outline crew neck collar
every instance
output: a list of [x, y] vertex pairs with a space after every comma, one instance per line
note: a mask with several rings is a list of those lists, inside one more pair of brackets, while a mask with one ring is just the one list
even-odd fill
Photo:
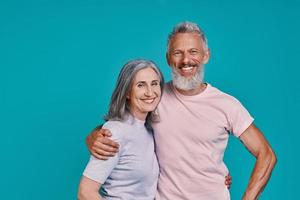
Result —
[[125, 120], [124, 121], [129, 124], [131, 125], [135, 125], [140, 127], [144, 127], [145, 125], [145, 120], [141, 120], [135, 117], [130, 113], [127, 113], [125, 117]]
[[171, 88], [177, 96], [178, 96], [184, 99], [194, 99], [196, 97], [200, 97], [205, 96], [208, 91], [210, 90], [211, 86], [209, 83], [205, 82], [203, 83], [206, 84], [206, 88], [204, 90], [197, 94], [193, 95], [185, 95], [181, 93], [177, 90], [173, 84], [173, 82], [170, 83]]

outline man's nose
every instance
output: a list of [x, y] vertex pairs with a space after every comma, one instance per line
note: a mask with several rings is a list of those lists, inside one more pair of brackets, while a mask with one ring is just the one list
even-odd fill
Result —
[[183, 56], [182, 60], [183, 64], [189, 64], [189, 63], [191, 59], [189, 53], [184, 53]]

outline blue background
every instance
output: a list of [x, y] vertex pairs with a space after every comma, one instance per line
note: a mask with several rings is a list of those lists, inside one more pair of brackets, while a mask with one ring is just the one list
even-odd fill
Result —
[[[102, 117], [106, 111], [111, 93], [121, 66], [130, 59], [142, 57], [152, 59], [160, 66], [168, 81], [170, 77], [170, 70], [165, 60], [166, 42], [167, 35], [175, 24], [181, 21], [188, 20], [198, 23], [206, 33], [211, 51], [211, 60], [206, 66], [206, 80], [220, 89], [238, 98], [255, 118], [255, 122], [265, 134], [278, 156], [278, 163], [261, 199], [294, 199], [298, 196], [299, 166], [298, 150], [299, 144], [298, 118], [300, 97], [299, 93], [300, 11], [300, 2], [295, 0], [269, 0], [235, 1], [215, 0], [183, 1], [165, 0], [139, 1], [99, 1], [95, 0], [69, 1], [60, 0], [20, 1], [0, 1], [0, 125], [1, 179], [0, 183], [1, 199], [45, 199], [76, 199], [78, 183], [89, 156], [85, 143], [85, 137], [96, 125], [102, 122]], [[225, 159], [233, 178], [233, 184], [231, 190], [232, 199], [239, 199], [246, 187], [255, 160], [237, 139], [231, 137]]]

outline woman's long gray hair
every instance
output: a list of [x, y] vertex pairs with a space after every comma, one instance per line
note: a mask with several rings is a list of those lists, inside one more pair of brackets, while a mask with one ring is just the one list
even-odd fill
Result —
[[[138, 72], [143, 69], [147, 68], [151, 68], [158, 74], [160, 81], [160, 87], [163, 92], [164, 80], [163, 75], [159, 69], [153, 61], [141, 59], [137, 59], [128, 62], [124, 65], [119, 74], [116, 86], [111, 97], [110, 105], [108, 114], [105, 116], [105, 120], [116, 120], [120, 121], [124, 120], [126, 114], [130, 112], [130, 107], [129, 103], [127, 99], [127, 95], [130, 91], [135, 77]], [[152, 130], [151, 123], [158, 120], [158, 114], [154, 111], [148, 113], [146, 120], [145, 125], [148, 130]]]

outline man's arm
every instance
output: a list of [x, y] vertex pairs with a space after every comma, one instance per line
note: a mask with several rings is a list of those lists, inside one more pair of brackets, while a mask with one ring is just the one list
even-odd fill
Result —
[[263, 190], [267, 183], [271, 175], [271, 173], [277, 161], [277, 159], [271, 147], [268, 143], [259, 129], [253, 124], [252, 124], [241, 134], [240, 139], [245, 146], [250, 152], [250, 153], [256, 157], [256, 162], [253, 170], [246, 190], [243, 196], [243, 200], [252, 200], [257, 199], [259, 195]]
[[97, 158], [101, 160], [107, 160], [109, 156], [110, 157], [113, 156], [117, 153], [119, 148], [119, 144], [110, 139], [111, 135], [110, 131], [106, 129], [102, 129], [102, 125], [100, 125], [93, 130], [91, 134], [89, 134], [86, 138], [86, 143], [89, 150], [92, 155]]

